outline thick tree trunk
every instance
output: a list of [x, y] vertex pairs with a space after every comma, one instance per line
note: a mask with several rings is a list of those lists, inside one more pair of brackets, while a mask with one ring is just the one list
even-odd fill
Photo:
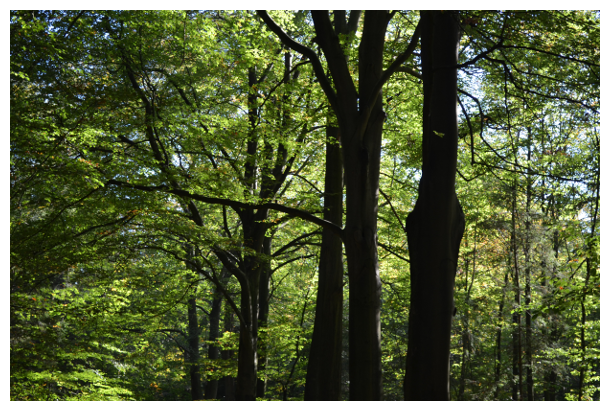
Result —
[[[381, 285], [379, 274], [377, 247], [377, 221], [381, 140], [385, 115], [382, 109], [382, 98], [380, 91], [372, 107], [368, 121], [361, 120], [368, 107], [360, 107], [356, 118], [340, 118], [346, 185], [346, 221], [344, 234], [349, 280], [349, 352], [350, 400], [381, 400], [381, 358], [380, 305]], [[388, 20], [388, 13], [384, 11], [366, 11], [364, 19], [363, 33], [359, 51], [360, 96], [365, 100], [372, 97], [374, 88], [381, 77], [382, 71], [384, 38]]]
[[196, 300], [194, 296], [188, 299], [188, 322], [189, 326], [188, 331], [188, 340], [189, 345], [188, 350], [188, 354], [191, 385], [191, 394], [192, 400], [199, 400], [203, 399], [203, 393], [201, 381], [199, 361], [200, 357], [199, 350], [199, 331], [196, 307]]
[[341, 138], [346, 192], [346, 221], [343, 234], [349, 277], [349, 375], [350, 384], [349, 400], [381, 400], [380, 300], [381, 284], [379, 276], [377, 250], [377, 208], [381, 138], [385, 114], [382, 109], [381, 91], [375, 91], [382, 75], [384, 40], [390, 13], [386, 11], [369, 11], [365, 13], [362, 37], [359, 49], [359, 94], [357, 93], [336, 33], [332, 26], [327, 12], [311, 11], [318, 41], [327, 59], [337, 89], [335, 111], [339, 124]]
[[257, 270], [251, 271], [246, 281], [241, 283], [241, 315], [244, 320], [240, 322], [238, 357], [238, 372], [236, 384], [236, 400], [243, 400], [254, 401], [256, 396], [257, 378], [257, 367], [258, 363], [257, 354], [258, 326], [258, 281]]
[[[310, 58], [319, 81], [337, 117], [341, 135], [346, 187], [346, 223], [342, 233], [347, 259], [349, 282], [349, 356], [350, 400], [381, 400], [380, 298], [381, 284], [379, 277], [377, 247], [377, 203], [379, 188], [379, 171], [382, 133], [385, 114], [382, 109], [381, 89], [383, 82], [387, 80], [383, 75], [383, 58], [386, 29], [392, 15], [386, 11], [367, 11], [364, 18], [363, 31], [359, 48], [359, 82], [353, 80], [338, 34], [343, 32], [341, 28], [333, 28], [327, 11], [311, 11], [316, 34], [315, 40], [324, 54], [332, 79], [332, 85], [315, 52], [293, 40], [265, 12], [258, 12], [266, 23], [286, 44]], [[351, 12], [346, 32], [355, 31], [358, 26], [359, 12]], [[345, 12], [337, 11], [335, 15], [345, 19]], [[402, 58], [406, 59], [412, 49], [407, 49]], [[344, 25], [340, 18], [338, 27]]]
[[[316, 314], [307, 371], [304, 399], [321, 401], [340, 400], [341, 392], [342, 313], [343, 301], [343, 277], [342, 242], [340, 238], [328, 229], [324, 229], [322, 235], [322, 244], [320, 252]], [[338, 139], [338, 128], [328, 126], [327, 131], [324, 209], [324, 219], [341, 226], [342, 222], [343, 203], [342, 198], [342, 167], [341, 148]]]
[[460, 243], [464, 230], [464, 216], [455, 192], [455, 178], [457, 159], [457, 60], [460, 32], [456, 12], [425, 11], [421, 13], [422, 32], [421, 55], [424, 87], [423, 148], [422, 176], [419, 187], [419, 196], [414, 209], [409, 216], [406, 224], [411, 266], [411, 298], [409, 320], [407, 363], [404, 384], [405, 400], [449, 400], [450, 354], [451, 325], [454, 308], [454, 282]]
[[[262, 270], [264, 265], [258, 255], [244, 255], [242, 257], [241, 272], [238, 277], [241, 289], [241, 307], [240, 332], [238, 356], [238, 372], [236, 384], [236, 400], [254, 400], [256, 399], [258, 356], [257, 352], [258, 332], [259, 285]], [[265, 198], [274, 194], [270, 186], [268, 174], [270, 165], [265, 162], [257, 163], [257, 155], [259, 147], [256, 127], [259, 113], [257, 103], [258, 93], [254, 87], [262, 80], [257, 78], [255, 67], [250, 67], [248, 73], [248, 83], [250, 90], [248, 96], [248, 116], [250, 127], [247, 145], [248, 159], [245, 164], [244, 179], [246, 186], [246, 192], [253, 194], [257, 188], [258, 168], [264, 168], [260, 175], [260, 191], [259, 195]], [[262, 253], [265, 234], [269, 225], [263, 222], [268, 216], [268, 210], [261, 209], [257, 211], [243, 209], [238, 212], [242, 225], [244, 244], [256, 253]], [[269, 161], [273, 150], [265, 144], [265, 160]]]

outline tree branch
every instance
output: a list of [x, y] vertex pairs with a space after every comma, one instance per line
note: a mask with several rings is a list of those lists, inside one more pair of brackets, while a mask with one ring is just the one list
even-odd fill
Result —
[[277, 35], [280, 40], [286, 45], [292, 49], [306, 56], [311, 62], [315, 73], [321, 86], [325, 93], [331, 105], [335, 108], [337, 108], [337, 98], [335, 90], [333, 89], [329, 80], [325, 73], [319, 58], [313, 50], [295, 41], [271, 18], [265, 10], [257, 10], [257, 13], [265, 23], [270, 30]]
[[378, 245], [393, 255], [406, 262], [410, 263], [410, 260], [400, 255], [395, 252], [388, 246], [378, 241]]
[[316, 217], [307, 211], [296, 209], [290, 207], [275, 203], [251, 204], [233, 200], [205, 196], [198, 194], [191, 193], [185, 190], [175, 188], [170, 190], [165, 184], [157, 186], [146, 186], [119, 181], [112, 179], [105, 184], [120, 186], [150, 192], [163, 192], [177, 195], [181, 197], [192, 199], [210, 204], [217, 204], [224, 205], [236, 208], [253, 209], [272, 209], [278, 211], [297, 217], [315, 224], [324, 228], [327, 228], [343, 239], [343, 229], [337, 225], [326, 220]]
[[394, 214], [402, 228], [404, 232], [406, 232], [406, 228], [402, 223], [401, 219], [398, 215], [396, 211], [391, 202], [385, 193], [379, 187], [379, 190], [382, 195], [386, 200], [390, 206]]
[[[388, 68], [383, 72], [381, 77], [378, 82], [375, 86], [371, 95], [370, 99], [376, 99], [383, 86], [389, 79], [412, 54], [416, 47], [418, 43], [420, 38], [421, 28], [421, 20], [420, 20], [413, 34], [410, 42], [406, 50], [396, 58]], [[369, 105], [371, 107], [373, 107], [375, 101], [371, 101]]]

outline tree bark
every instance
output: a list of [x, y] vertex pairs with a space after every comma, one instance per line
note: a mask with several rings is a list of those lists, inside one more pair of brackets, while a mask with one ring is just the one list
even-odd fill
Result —
[[502, 364], [502, 327], [503, 311], [505, 302], [506, 294], [506, 290], [509, 284], [509, 273], [508, 269], [505, 273], [504, 281], [504, 285], [502, 294], [502, 298], [499, 305], [497, 318], [498, 322], [496, 338], [496, 353], [495, 376], [494, 382], [496, 386], [494, 392], [494, 399], [498, 398], [500, 389], [499, 384], [501, 374]]
[[474, 236], [474, 244], [472, 264], [472, 279], [469, 287], [468, 282], [469, 259], [466, 257], [465, 268], [466, 283], [465, 290], [467, 291], [466, 300], [466, 312], [463, 313], [463, 325], [462, 340], [463, 344], [460, 383], [458, 394], [458, 400], [463, 401], [464, 399], [465, 385], [467, 370], [470, 365], [471, 342], [470, 337], [469, 322], [470, 298], [472, 287], [474, 283], [476, 272], [476, 259], [477, 229], [475, 225]]
[[521, 297], [519, 271], [516, 223], [516, 191], [517, 183], [514, 179], [512, 191], [512, 217], [511, 244], [513, 255], [513, 281], [514, 295], [513, 332], [512, 338], [513, 346], [513, 356], [512, 360], [513, 368], [512, 399], [515, 401], [520, 401], [523, 394], [522, 379], [522, 358], [521, 353], [522, 349], [521, 336], [521, 315], [519, 310], [521, 309]]
[[528, 128], [528, 152], [527, 157], [528, 163], [527, 176], [526, 199], [525, 245], [524, 249], [525, 261], [525, 287], [524, 294], [526, 307], [525, 314], [525, 324], [526, 328], [525, 333], [525, 351], [526, 373], [526, 392], [528, 401], [534, 401], [533, 365], [532, 354], [533, 356], [532, 339], [532, 317], [530, 305], [531, 305], [531, 263], [530, 259], [531, 251], [531, 217], [530, 212], [532, 191], [532, 184], [530, 174], [531, 170], [529, 166], [531, 158], [531, 128]]
[[[258, 256], [242, 255], [241, 273], [237, 277], [240, 284], [240, 306], [241, 314], [239, 332], [238, 363], [238, 373], [236, 381], [235, 394], [237, 400], [245, 400], [254, 401], [256, 396], [257, 376], [258, 304], [259, 280], [262, 267]], [[257, 97], [254, 87], [257, 83], [256, 72], [254, 68], [249, 68], [249, 75], [248, 114], [250, 127], [247, 145], [247, 159], [244, 168], [245, 191], [246, 195], [255, 193], [257, 182], [257, 163], [258, 139], [256, 135], [256, 124], [258, 116]], [[257, 211], [241, 209], [237, 211], [241, 221], [244, 245], [257, 253], [262, 252], [262, 245], [267, 226], [260, 222], [267, 217], [268, 212], [261, 210]]]
[[260, 269], [256, 269], [253, 265], [256, 258], [252, 257], [245, 257], [248, 276], [240, 281], [241, 290], [240, 295], [241, 315], [239, 335], [238, 362], [238, 372], [236, 384], [236, 400], [243, 400], [254, 401], [256, 396], [258, 355], [257, 354], [258, 328], [258, 284], [260, 273]]
[[[230, 376], [223, 377], [224, 399], [228, 401], [235, 401], [235, 378]], [[227, 304], [224, 319], [224, 330], [226, 331], [233, 332], [233, 313], [230, 307], [229, 308]], [[224, 360], [229, 360], [233, 355], [233, 350], [221, 350], [221, 358]]]
[[196, 307], [196, 299], [193, 295], [188, 301], [188, 322], [189, 326], [188, 331], [188, 348], [189, 368], [191, 384], [191, 394], [192, 400], [199, 400], [203, 399], [203, 393], [201, 381], [199, 361], [200, 357], [199, 348], [199, 331]]
[[[258, 319], [259, 327], [267, 327], [269, 312], [269, 284], [271, 272], [271, 265], [269, 259], [264, 262], [264, 266], [261, 272], [261, 276], [259, 282], [259, 306]], [[267, 379], [259, 377], [257, 381], [257, 389], [256, 398], [264, 398], [266, 389]], [[271, 255], [271, 237], [266, 237], [263, 241], [263, 253], [266, 257]], [[264, 371], [268, 363], [268, 359], [266, 355], [259, 357], [259, 361], [257, 375]], [[259, 340], [259, 351], [265, 352], [266, 345]]]
[[[241, 290], [240, 296], [241, 306], [240, 331], [238, 357], [238, 372], [236, 384], [236, 399], [254, 401], [256, 397], [257, 383], [258, 353], [257, 354], [258, 334], [259, 285], [261, 275], [264, 265], [259, 256], [263, 251], [263, 245], [269, 223], [262, 222], [268, 218], [269, 210], [261, 209], [255, 212], [251, 209], [236, 209], [241, 221], [244, 245], [259, 255], [246, 255], [242, 256], [241, 272], [237, 275]], [[259, 114], [257, 102], [258, 95], [254, 87], [263, 79], [257, 77], [255, 67], [251, 67], [248, 72], [248, 83], [249, 87], [248, 102], [248, 118], [250, 126], [247, 144], [247, 159], [244, 169], [244, 178], [246, 195], [253, 195], [257, 189], [258, 170], [260, 166], [260, 188], [259, 197], [268, 198], [275, 194], [284, 180], [280, 178], [281, 171], [284, 162], [278, 148], [278, 170], [271, 170], [271, 159], [274, 150], [266, 143], [264, 149], [264, 160], [263, 164], [257, 164], [257, 157], [259, 149], [259, 141], [256, 128]], [[275, 182], [268, 176], [274, 174]], [[237, 274], [239, 269], [231, 267]]]
[[[340, 238], [328, 229], [323, 229], [319, 263], [316, 314], [307, 371], [304, 399], [322, 401], [340, 400], [341, 389], [342, 314], [343, 302], [343, 269], [342, 242]], [[343, 205], [342, 168], [341, 148], [339, 142], [338, 128], [328, 126], [327, 131], [324, 209], [324, 219], [341, 226], [342, 222]]]
[[362, 38], [359, 48], [359, 88], [357, 92], [338, 38], [330, 22], [328, 11], [312, 11], [317, 41], [326, 57], [337, 93], [330, 89], [328, 81], [323, 72], [316, 73], [332, 104], [339, 123], [342, 146], [346, 192], [346, 220], [343, 236], [347, 261], [349, 281], [349, 356], [350, 400], [381, 400], [380, 300], [381, 284], [379, 277], [377, 254], [377, 208], [381, 138], [385, 114], [382, 109], [381, 89], [377, 87], [381, 80], [383, 72], [383, 53], [386, 27], [390, 17], [388, 11], [369, 11], [365, 13]]
[[384, 36], [389, 19], [387, 11], [366, 11], [364, 18], [364, 24], [359, 53], [360, 95], [364, 104], [372, 104], [368, 121], [362, 119], [369, 107], [360, 107], [355, 117], [349, 118], [338, 116], [340, 121], [345, 172], [346, 202], [345, 246], [349, 279], [349, 356], [350, 400], [380, 400], [382, 391], [381, 382], [381, 356], [380, 305], [381, 285], [379, 274], [377, 247], [377, 221], [381, 140], [385, 115], [382, 109], [381, 90], [374, 100], [374, 89], [382, 74]]
[[456, 12], [423, 11], [421, 15], [422, 33], [421, 54], [424, 89], [423, 132], [422, 150], [423, 154], [422, 175], [419, 186], [419, 194], [414, 210], [409, 214], [406, 225], [411, 267], [411, 296], [408, 333], [409, 338], [404, 388], [405, 400], [449, 400], [450, 354], [451, 325], [454, 308], [454, 283], [460, 242], [464, 231], [464, 215], [455, 192], [455, 179], [457, 159], [457, 62], [460, 31]]
[[[587, 295], [588, 287], [591, 276], [595, 274], [597, 270], [598, 258], [598, 251], [594, 241], [596, 234], [596, 227], [598, 219], [599, 203], [600, 193], [599, 174], [596, 175], [596, 191], [595, 204], [591, 227], [590, 237], [587, 245], [586, 270], [586, 274], [583, 293], [581, 301], [581, 333], [580, 337], [581, 341], [581, 361], [579, 377], [578, 402], [582, 400], [586, 375], [588, 368], [586, 361], [586, 349], [587, 345], [585, 331], [586, 327], [587, 313], [585, 304]], [[599, 139], [597, 142], [599, 148]]]
[[[315, 40], [324, 54], [332, 80], [327, 74], [316, 52], [292, 39], [264, 11], [258, 11], [259, 15], [273, 32], [287, 45], [310, 59], [316, 76], [337, 117], [341, 136], [346, 192], [346, 227], [339, 232], [344, 242], [347, 259], [349, 282], [349, 350], [350, 400], [381, 400], [380, 298], [381, 286], [379, 275], [377, 249], [377, 203], [379, 188], [379, 171], [382, 133], [385, 114], [382, 109], [382, 85], [413, 52], [419, 36], [419, 25], [409, 47], [383, 72], [385, 33], [392, 14], [386, 11], [367, 11], [364, 18], [363, 31], [359, 48], [359, 78], [357, 90], [349, 69], [337, 31], [333, 28], [327, 11], [311, 11], [316, 35]], [[349, 32], [358, 26], [359, 13], [354, 14], [354, 19], [350, 13]]]
[[[220, 336], [220, 323], [222, 308], [222, 301], [223, 299], [221, 291], [217, 289], [214, 294], [209, 319], [210, 317], [210, 323], [208, 357], [211, 361], [220, 358], [220, 351], [218, 347], [215, 343]], [[205, 399], [216, 399], [218, 390], [218, 380], [208, 380], [205, 389]], [[223, 268], [221, 275], [221, 280], [227, 282], [229, 274], [227, 270]]]
[[[545, 374], [545, 386], [544, 397], [545, 401], [556, 401], [557, 377], [557, 373], [553, 367], [552, 369]], [[556, 277], [557, 273], [557, 264], [551, 264], [551, 276], [545, 275], [545, 281], [544, 285], [548, 293], [555, 295], [552, 289], [554, 286], [553, 281]], [[559, 330], [555, 313], [549, 313], [550, 333], [550, 341], [557, 341], [559, 334]], [[559, 231], [556, 227], [553, 231], [553, 251], [555, 261], [558, 261], [560, 244], [559, 239]], [[555, 226], [557, 222], [557, 214], [555, 198], [552, 194], [549, 201], [548, 210], [550, 209], [552, 226]]]

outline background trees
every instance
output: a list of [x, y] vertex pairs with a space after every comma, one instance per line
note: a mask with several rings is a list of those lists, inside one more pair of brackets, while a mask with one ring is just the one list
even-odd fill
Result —
[[[402, 399], [406, 352], [439, 341], [445, 362], [431, 367], [433, 354], [410, 358], [405, 398], [502, 399], [596, 399], [599, 385], [599, 14], [580, 12], [431, 12], [262, 12], [13, 12], [11, 19], [11, 399], [299, 399]], [[434, 209], [455, 201], [454, 189], [464, 212], [462, 251], [437, 283], [429, 265], [445, 258], [420, 255], [443, 250], [425, 243], [449, 237], [424, 230], [427, 240], [412, 231], [453, 212]], [[429, 154], [448, 144], [453, 158], [438, 183], [431, 184], [440, 154]], [[455, 37], [450, 52], [443, 52], [435, 30], [450, 30]], [[460, 117], [453, 133], [439, 127], [452, 121], [456, 91]], [[442, 184], [450, 200], [426, 202]], [[444, 73], [455, 72], [451, 85], [433, 89]], [[332, 361], [334, 373], [319, 373], [325, 361]], [[329, 309], [333, 322], [317, 327]], [[417, 217], [416, 200], [430, 221]], [[342, 145], [343, 178], [337, 148]], [[423, 370], [439, 370], [423, 379]], [[315, 385], [333, 388], [323, 394]], [[426, 53], [433, 53], [430, 72]], [[456, 255], [456, 241], [447, 248]], [[420, 382], [433, 390], [416, 389]]]

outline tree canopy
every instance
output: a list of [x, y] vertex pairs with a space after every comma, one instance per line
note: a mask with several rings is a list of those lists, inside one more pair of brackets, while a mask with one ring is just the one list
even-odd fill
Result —
[[585, 11], [14, 11], [10, 21], [10, 397], [20, 400], [600, 400], [600, 12]]

